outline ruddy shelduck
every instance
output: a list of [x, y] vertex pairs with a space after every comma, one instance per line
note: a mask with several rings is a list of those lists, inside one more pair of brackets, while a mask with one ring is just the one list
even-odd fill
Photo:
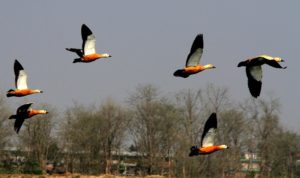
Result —
[[81, 28], [81, 33], [83, 42], [82, 45], [82, 49], [68, 48], [65, 49], [72, 52], [74, 52], [81, 58], [78, 58], [74, 59], [73, 63], [81, 62], [86, 63], [88, 63], [96, 60], [100, 58], [108, 58], [112, 56], [106, 53], [100, 54], [96, 53], [96, 39], [94, 35], [90, 29], [84, 24], [83, 24]]
[[203, 34], [198, 34], [195, 39], [192, 45], [190, 53], [188, 55], [186, 62], [186, 66], [184, 69], [180, 69], [176, 71], [175, 71], [173, 75], [177, 77], [181, 77], [186, 78], [193, 74], [195, 74], [205, 70], [215, 68], [214, 64], [200, 65], [200, 61], [203, 51], [204, 42], [203, 41]]
[[217, 118], [216, 113], [212, 113], [206, 122], [204, 128], [201, 139], [201, 147], [198, 148], [197, 146], [192, 146], [191, 149], [189, 156], [193, 156], [200, 155], [210, 154], [216, 151], [230, 148], [226, 145], [215, 145], [214, 143], [214, 139], [216, 134], [217, 124]]
[[17, 109], [16, 115], [12, 115], [8, 118], [11, 119], [15, 119], [14, 127], [14, 131], [15, 129], [16, 133], [19, 133], [19, 131], [25, 119], [27, 119], [33, 117], [35, 115], [42, 114], [46, 114], [49, 112], [45, 110], [39, 110], [30, 108], [30, 106], [34, 103], [28, 103], [21, 106]]
[[38, 93], [42, 93], [44, 91], [37, 89], [29, 89], [27, 85], [27, 75], [24, 69], [21, 64], [20, 64], [18, 60], [15, 60], [14, 64], [15, 82], [16, 89], [15, 90], [11, 89], [8, 91], [6, 96], [9, 97], [13, 96], [20, 97], [32, 94]]
[[246, 68], [246, 73], [248, 80], [248, 87], [251, 94], [254, 98], [256, 98], [261, 95], [260, 94], [262, 85], [262, 67], [260, 67], [264, 64], [267, 64], [275, 68], [279, 68], [284, 69], [287, 67], [283, 67], [278, 63], [280, 62], [284, 62], [284, 60], [282, 58], [278, 57], [273, 57], [266, 55], [261, 55], [256, 57], [248, 59], [239, 63], [238, 66], [238, 67], [245, 66]]

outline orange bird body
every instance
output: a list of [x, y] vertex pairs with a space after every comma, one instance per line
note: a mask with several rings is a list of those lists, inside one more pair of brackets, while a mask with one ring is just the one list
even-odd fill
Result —
[[238, 64], [238, 67], [242, 67], [242, 66], [246, 67], [246, 73], [248, 80], [248, 87], [251, 94], [254, 98], [258, 98], [256, 97], [260, 96], [262, 85], [262, 75], [263, 71], [261, 66], [265, 64], [275, 68], [285, 69], [287, 67], [283, 67], [278, 63], [280, 62], [284, 62], [284, 60], [282, 58], [278, 57], [274, 57], [266, 55], [262, 55], [242, 61]]
[[204, 65], [200, 65], [200, 60], [202, 56], [204, 43], [203, 42], [203, 34], [198, 34], [195, 39], [192, 45], [190, 53], [188, 55], [185, 68], [176, 70], [173, 75], [177, 77], [181, 77], [186, 78], [193, 74], [195, 74], [205, 70], [215, 68], [215, 66], [211, 64]]
[[19, 64], [18, 60], [15, 60], [14, 64], [15, 82], [16, 89], [11, 89], [8, 91], [7, 92], [7, 97], [15, 96], [17, 97], [21, 97], [32, 94], [38, 93], [42, 93], [43, 91], [36, 89], [29, 89], [27, 85], [27, 75], [24, 69], [20, 63]]
[[200, 155], [210, 154], [219, 150], [226, 149], [229, 147], [226, 145], [214, 145], [214, 138], [216, 133], [217, 125], [217, 120], [216, 113], [212, 113], [210, 117], [208, 119], [205, 124], [203, 133], [201, 139], [201, 147], [193, 146], [191, 147], [191, 151], [189, 155], [189, 156], [193, 156]]
[[49, 112], [45, 110], [39, 110], [30, 108], [30, 107], [32, 104], [33, 103], [29, 103], [21, 106], [17, 109], [16, 115], [12, 115], [8, 118], [11, 119], [15, 119], [14, 130], [18, 133], [25, 120], [39, 114], [46, 114]]
[[82, 62], [84, 63], [88, 63], [96, 60], [100, 58], [108, 58], [112, 56], [104, 52], [103, 54], [96, 53], [96, 39], [91, 30], [84, 24], [83, 24], [81, 28], [81, 33], [83, 42], [82, 45], [82, 49], [70, 48], [66, 48], [66, 50], [73, 52], [74, 52], [81, 58], [78, 58], [74, 59], [73, 63]]

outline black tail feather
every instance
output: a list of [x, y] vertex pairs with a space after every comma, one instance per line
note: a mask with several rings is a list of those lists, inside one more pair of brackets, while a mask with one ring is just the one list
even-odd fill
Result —
[[74, 59], [73, 63], [82, 62], [81, 58], [77, 58], [75, 59]]
[[82, 57], [83, 55], [83, 53], [81, 49], [71, 48], [64, 48], [67, 50], [71, 52], [75, 52], [78, 56]]
[[173, 75], [176, 77], [181, 77], [185, 78], [189, 77], [190, 74], [186, 73], [183, 69], [178, 69], [180, 70], [175, 71]]
[[10, 92], [15, 90], [11, 89], [7, 91], [8, 93], [5, 95], [8, 97], [14, 96], [13, 95], [8, 92]]
[[189, 154], [190, 157], [193, 156], [199, 155], [199, 151], [197, 150], [199, 150], [197, 146], [193, 146], [189, 149], [191, 150]]

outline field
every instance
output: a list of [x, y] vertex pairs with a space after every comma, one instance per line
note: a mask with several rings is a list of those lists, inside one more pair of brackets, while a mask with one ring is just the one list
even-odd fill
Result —
[[75, 174], [57, 175], [38, 175], [20, 174], [0, 174], [0, 178], [164, 178], [166, 177], [156, 175], [150, 176], [141, 177], [133, 176], [123, 176], [105, 175], [97, 175], [99, 176], [93, 175], [87, 175]]

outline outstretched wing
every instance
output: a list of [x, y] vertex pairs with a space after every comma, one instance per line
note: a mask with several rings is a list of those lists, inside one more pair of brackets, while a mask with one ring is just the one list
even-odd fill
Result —
[[95, 37], [90, 29], [84, 24], [83, 24], [81, 29], [81, 33], [83, 42], [82, 46], [83, 52], [84, 55], [95, 54], [96, 52], [96, 41]]
[[18, 60], [15, 60], [14, 64], [15, 80], [15, 85], [17, 89], [25, 89], [29, 88], [27, 86], [27, 75], [24, 69], [21, 64], [20, 64]]
[[280, 68], [284, 69], [287, 67], [282, 67], [277, 61], [273, 60], [266, 60], [266, 64], [267, 64], [275, 68]]
[[201, 139], [201, 147], [206, 147], [215, 145], [214, 144], [214, 138], [216, 134], [217, 124], [217, 118], [216, 113], [212, 113], [208, 119], [205, 124], [203, 133]]
[[20, 117], [17, 117], [14, 124], [14, 129], [16, 132], [17, 133], [18, 133], [24, 121], [24, 118]]
[[186, 67], [199, 65], [200, 61], [203, 51], [203, 34], [198, 34], [195, 39], [192, 45], [190, 53], [188, 55], [186, 63]]
[[262, 77], [262, 68], [259, 64], [258, 66], [252, 66], [246, 67], [246, 72], [248, 80], [248, 87], [250, 92], [252, 96], [256, 98], [260, 95], [262, 83], [261, 81]]
[[28, 110], [33, 103], [28, 103], [26, 104], [25, 104], [21, 106], [17, 109], [17, 116], [24, 117], [26, 116]]

